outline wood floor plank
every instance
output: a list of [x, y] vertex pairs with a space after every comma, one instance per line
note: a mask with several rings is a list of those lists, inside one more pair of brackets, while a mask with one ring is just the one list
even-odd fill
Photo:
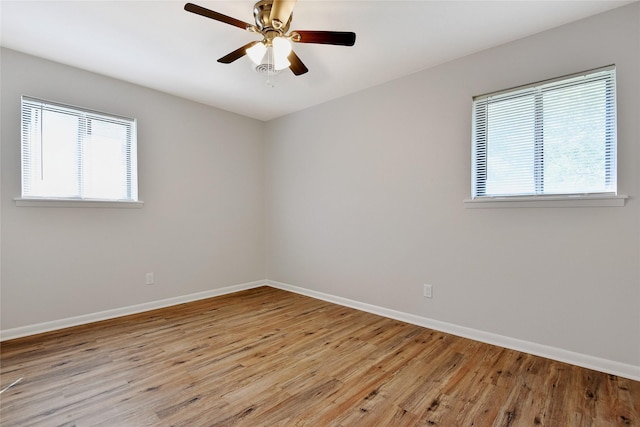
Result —
[[640, 382], [634, 381], [446, 334], [276, 289], [262, 287], [251, 290], [106, 321], [3, 342], [0, 346], [0, 388], [23, 379], [0, 395], [0, 426], [24, 426], [348, 426], [640, 426]]

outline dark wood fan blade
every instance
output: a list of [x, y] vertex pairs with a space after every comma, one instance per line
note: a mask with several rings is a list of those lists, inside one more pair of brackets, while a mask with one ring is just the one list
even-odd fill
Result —
[[304, 65], [300, 59], [295, 53], [294, 51], [291, 51], [287, 59], [288, 59], [290, 63], [290, 67], [289, 67], [293, 73], [297, 76], [305, 73], [308, 72], [308, 68]]
[[[286, 25], [290, 18], [296, 3], [296, 0], [273, 0], [270, 16], [270, 21], [274, 27], [278, 28], [282, 28]], [[278, 24], [275, 24], [274, 21], [278, 21]]]
[[290, 32], [292, 34], [296, 33], [301, 37], [294, 37], [293, 41], [301, 43], [307, 43], [326, 44], [335, 45], [352, 46], [355, 44], [356, 34], [352, 32], [324, 31], [307, 31], [302, 30]]
[[246, 55], [246, 50], [251, 47], [258, 43], [258, 41], [254, 41], [247, 44], [226, 55], [218, 59], [217, 62], [228, 64], [231, 63], [245, 55]]
[[206, 17], [228, 24], [234, 26], [238, 27], [245, 30], [252, 27], [252, 25], [248, 23], [239, 20], [214, 11], [205, 8], [191, 3], [187, 3], [184, 7], [185, 10]]

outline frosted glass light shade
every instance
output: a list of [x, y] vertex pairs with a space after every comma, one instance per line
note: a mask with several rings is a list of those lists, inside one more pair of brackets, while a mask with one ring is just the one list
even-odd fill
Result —
[[246, 50], [246, 53], [253, 62], [257, 65], [261, 64], [263, 58], [267, 50], [266, 46], [262, 43], [258, 43]]
[[275, 37], [272, 42], [276, 58], [286, 58], [290, 53], [292, 49], [290, 41], [285, 38], [279, 37]]
[[282, 58], [277, 56], [278, 55], [274, 55], [274, 69], [278, 71], [287, 68], [291, 65], [289, 61], [286, 57]]
[[290, 41], [284, 38], [280, 37], [274, 38], [272, 43], [273, 47], [274, 65], [275, 70], [280, 70], [290, 67], [290, 62], [288, 61], [288, 57], [292, 49]]

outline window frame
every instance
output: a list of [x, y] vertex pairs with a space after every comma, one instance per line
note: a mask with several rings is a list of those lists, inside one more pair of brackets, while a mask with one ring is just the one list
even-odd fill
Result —
[[[607, 186], [611, 181], [612, 175], [615, 183], [615, 191], [577, 193], [552, 193], [544, 194], [544, 150], [542, 114], [542, 97], [544, 93], [563, 87], [563, 81], [569, 87], [575, 84], [570, 81], [582, 77], [601, 75], [600, 77], [588, 77], [607, 81], [606, 89], [609, 93], [605, 99], [607, 116], [605, 125], [608, 130], [612, 125], [615, 131], [617, 116], [615, 94], [615, 64], [589, 70], [473, 97], [472, 111], [471, 166], [471, 197], [464, 200], [465, 207], [474, 208], [501, 207], [534, 207], [623, 206], [628, 196], [617, 194], [617, 135], [605, 140], [605, 144], [616, 144], [612, 151], [611, 145], [607, 146], [605, 162]], [[487, 178], [488, 145], [487, 147], [488, 123], [487, 111], [490, 98], [508, 99], [509, 95], [514, 99], [526, 96], [533, 97], [534, 106], [533, 111], [534, 116], [533, 157], [532, 162], [534, 193], [518, 194], [491, 195], [482, 194], [486, 184], [482, 183], [482, 177]], [[589, 80], [583, 83], [589, 83], [595, 80]], [[613, 90], [613, 98], [609, 92]]]
[[[137, 126], [137, 119], [48, 100], [22, 95], [21, 103], [21, 196], [13, 198], [17, 206], [62, 207], [116, 207], [139, 208], [145, 203], [138, 198]], [[78, 165], [76, 176], [78, 188], [78, 196], [36, 195], [28, 194], [27, 187], [27, 180], [32, 179], [29, 170], [25, 171], [26, 164], [29, 160], [26, 156], [31, 157], [33, 148], [27, 140], [32, 136], [27, 129], [25, 110], [36, 107], [39, 103], [41, 111], [53, 111], [57, 110], [61, 113], [70, 115], [78, 118], [77, 132], [76, 153]], [[95, 121], [111, 123], [124, 126], [125, 136], [121, 142], [126, 153], [121, 155], [121, 164], [125, 172], [126, 198], [99, 198], [87, 196], [83, 187], [85, 182], [85, 170], [87, 159], [84, 152], [84, 145], [91, 136], [92, 122]]]

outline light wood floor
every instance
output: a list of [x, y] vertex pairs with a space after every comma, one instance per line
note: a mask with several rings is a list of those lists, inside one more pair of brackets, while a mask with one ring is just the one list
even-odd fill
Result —
[[469, 340], [275, 289], [264, 287], [229, 295], [79, 327], [4, 342], [1, 346], [1, 389], [20, 378], [24, 379], [0, 395], [0, 425], [5, 426], [295, 426], [538, 426], [640, 426], [640, 382], [625, 379]]

